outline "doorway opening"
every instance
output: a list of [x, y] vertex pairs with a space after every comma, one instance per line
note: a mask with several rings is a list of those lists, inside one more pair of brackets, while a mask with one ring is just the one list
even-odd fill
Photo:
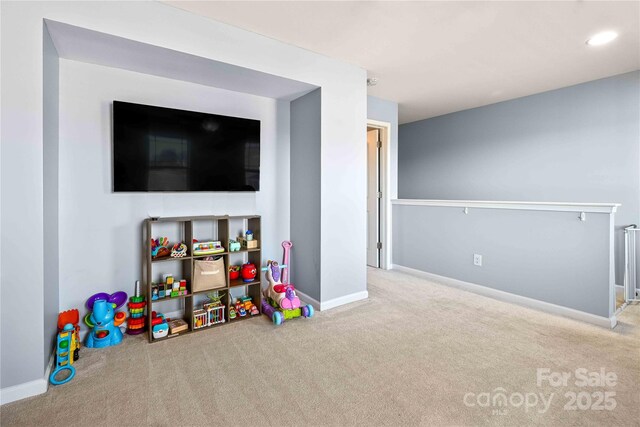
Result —
[[389, 209], [388, 205], [389, 201], [388, 192], [389, 185], [387, 181], [388, 177], [388, 155], [390, 128], [391, 124], [369, 120], [367, 124], [367, 265], [371, 267], [387, 269], [389, 240], [387, 233], [388, 229], [387, 222]]

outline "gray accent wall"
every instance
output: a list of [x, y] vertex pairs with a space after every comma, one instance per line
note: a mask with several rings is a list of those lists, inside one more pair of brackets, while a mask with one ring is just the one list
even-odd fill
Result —
[[297, 289], [318, 301], [321, 301], [321, 148], [321, 89], [319, 88], [291, 102], [290, 111], [290, 190], [291, 200], [290, 223], [291, 240], [294, 244], [290, 257], [291, 273], [290, 282], [295, 284]]
[[[526, 201], [591, 202], [613, 202], [622, 204], [616, 215], [616, 284], [623, 285], [623, 226], [640, 222], [640, 70], [629, 73], [487, 106], [402, 125], [399, 130], [399, 198]], [[495, 230], [494, 240], [511, 243], [513, 234], [505, 228]], [[478, 271], [465, 277], [474, 283], [482, 279]], [[454, 278], [455, 270], [441, 271]], [[394, 262], [402, 264], [405, 260], [394, 258]]]
[[[415, 269], [480, 285], [605, 317], [610, 317], [609, 278], [609, 214], [588, 213], [586, 222], [578, 221], [574, 212], [530, 211], [486, 209], [471, 209], [465, 215], [462, 208], [395, 205], [393, 213], [393, 251], [394, 263]], [[473, 264], [473, 254], [483, 255], [483, 265], [479, 267]]]

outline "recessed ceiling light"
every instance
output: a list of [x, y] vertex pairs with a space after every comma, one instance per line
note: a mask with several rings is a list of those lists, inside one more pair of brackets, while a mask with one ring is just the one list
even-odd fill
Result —
[[585, 42], [591, 46], [598, 46], [606, 44], [612, 41], [618, 37], [617, 33], [613, 31], [603, 31], [592, 36]]

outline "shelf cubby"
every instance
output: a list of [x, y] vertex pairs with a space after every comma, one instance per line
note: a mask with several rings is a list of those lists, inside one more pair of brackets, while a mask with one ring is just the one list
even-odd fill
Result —
[[[175, 301], [182, 305], [183, 319], [188, 323], [188, 329], [177, 334], [171, 334], [164, 338], [154, 339], [151, 326], [148, 331], [149, 342], [156, 342], [181, 336], [189, 333], [211, 329], [241, 320], [260, 316], [237, 316], [234, 320], [229, 320], [229, 308], [234, 305], [236, 297], [242, 295], [251, 297], [257, 308], [261, 312], [262, 285], [261, 276], [261, 217], [256, 215], [244, 216], [223, 216], [170, 217], [148, 218], [143, 223], [144, 253], [143, 281], [148, 303], [147, 310], [147, 324], [151, 325], [152, 311], [161, 312], [160, 305], [170, 301]], [[224, 258], [226, 287], [192, 292], [192, 282], [195, 261], [202, 260], [210, 256]], [[194, 329], [194, 311], [202, 308], [207, 294], [214, 291], [218, 291], [225, 295], [220, 299], [225, 307], [224, 314], [225, 322]], [[187, 279], [187, 295], [151, 300], [152, 283], [162, 281], [162, 274], [173, 274], [174, 279]], [[151, 258], [151, 238], [164, 236], [168, 237], [171, 245], [180, 242], [186, 243], [188, 250], [187, 256], [180, 258], [169, 257], [158, 259]], [[254, 281], [246, 283], [239, 279], [230, 280], [228, 270], [229, 265], [240, 265], [251, 261], [259, 272]], [[234, 240], [246, 230], [253, 230], [254, 239], [259, 243], [257, 248], [243, 248], [239, 251], [228, 252], [229, 238]], [[201, 241], [216, 240], [221, 242], [226, 251], [209, 255], [196, 255], [192, 253], [194, 239]]]

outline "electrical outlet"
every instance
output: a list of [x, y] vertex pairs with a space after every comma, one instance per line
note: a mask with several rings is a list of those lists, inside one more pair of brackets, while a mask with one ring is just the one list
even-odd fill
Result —
[[482, 266], [482, 255], [476, 254], [474, 254], [473, 262], [475, 266]]

